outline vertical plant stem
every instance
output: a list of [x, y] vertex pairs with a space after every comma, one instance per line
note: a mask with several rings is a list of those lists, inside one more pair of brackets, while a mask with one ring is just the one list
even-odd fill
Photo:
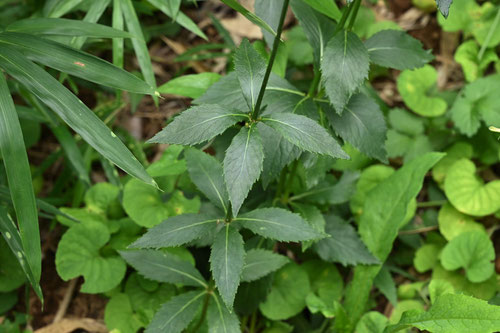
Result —
[[350, 5], [345, 8], [341, 18], [338, 23], [334, 32], [333, 35], [335, 35], [344, 28], [344, 26], [350, 13], [352, 9], [353, 5]]
[[256, 331], [257, 316], [257, 312], [254, 312], [251, 317], [250, 324], [249, 332], [251, 333], [255, 333]]
[[353, 7], [353, 11], [348, 25], [347, 30], [351, 30], [355, 22], [359, 9], [361, 4], [361, 0], [355, 0], [355, 1], [351, 6]]
[[283, 29], [284, 22], [288, 8], [289, 0], [284, 0], [278, 27], [276, 35], [273, 44], [273, 48], [271, 54], [262, 83], [257, 100], [255, 107], [252, 113], [252, 119], [254, 120], [258, 119], [261, 107], [262, 102], [267, 84], [269, 79], [276, 56], [280, 42], [281, 38], [281, 34]]
[[493, 23], [488, 32], [488, 33], [478, 54], [478, 60], [481, 60], [487, 48], [487, 46], [491, 40], [496, 29], [500, 21], [500, 7], [499, 7]]
[[314, 69], [314, 75], [313, 80], [310, 87], [308, 92], [308, 96], [312, 98], [316, 97], [316, 95], [320, 82], [321, 77], [321, 73], [315, 64]]
[[292, 165], [292, 167], [286, 184], [286, 188], [283, 197], [283, 203], [287, 204], [290, 194], [291, 190], [298, 166], [298, 160], [295, 160]]
[[193, 328], [192, 333], [196, 333], [201, 327], [205, 319], [209, 303], [210, 298], [211, 296], [211, 292], [207, 291], [204, 301], [201, 315], [199, 320], [195, 327]]

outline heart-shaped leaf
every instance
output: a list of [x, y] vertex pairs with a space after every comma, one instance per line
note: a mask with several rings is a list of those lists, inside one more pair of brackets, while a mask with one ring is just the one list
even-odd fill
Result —
[[463, 233], [471, 231], [485, 231], [483, 225], [476, 222], [470, 217], [457, 211], [452, 205], [446, 204], [440, 209], [438, 217], [439, 229], [442, 235], [449, 241]]

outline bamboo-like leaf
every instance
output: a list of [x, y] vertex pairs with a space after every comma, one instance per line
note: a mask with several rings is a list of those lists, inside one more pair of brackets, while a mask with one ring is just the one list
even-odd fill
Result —
[[69, 12], [82, 2], [84, 0], [50, 0], [46, 2], [46, 3], [43, 9], [43, 14], [48, 17], [57, 18], [62, 16]]
[[0, 44], [0, 66], [52, 109], [91, 146], [126, 172], [135, 177], [152, 185], [157, 185], [147, 173], [143, 167], [127, 148], [107, 126], [89, 109], [54, 78], [26, 58], [20, 52]]
[[[114, 38], [112, 44], [113, 64], [118, 67], [123, 68], [124, 60], [124, 40], [121, 38]], [[112, 24], [113, 28], [120, 30], [124, 30], [124, 20], [122, 11], [120, 3], [120, 0], [113, 0]]]
[[[91, 6], [85, 16], [82, 22], [94, 24], [97, 23], [110, 3], [110, 0], [101, 0], [99, 1], [95, 1]], [[88, 37], [89, 36], [80, 36], [78, 37], [74, 37], [71, 41], [70, 46], [74, 48], [79, 49], [84, 45]], [[120, 29], [116, 29], [123, 33], [127, 33]], [[113, 42], [114, 40], [117, 38], [113, 38]], [[114, 30], [116, 28], [113, 26]]]
[[23, 248], [20, 234], [13, 220], [12, 220], [5, 207], [0, 206], [0, 232], [3, 236], [13, 253], [14, 253], [27, 277], [35, 292], [43, 303], [43, 296], [42, 291], [39, 284], [39, 278], [36, 278], [29, 264], [28, 263], [26, 254]]
[[261, 28], [267, 31], [273, 35], [274, 36], [276, 36], [276, 31], [271, 28], [266, 22], [253, 13], [249, 11], [235, 0], [220, 0], [224, 3], [233, 9], [240, 13], [253, 23], [257, 25]]
[[0, 36], [0, 44], [11, 45], [17, 48], [30, 59], [63, 72], [103, 85], [119, 89], [133, 92], [153, 95], [156, 91], [152, 86], [146, 83], [135, 76], [99, 58], [59, 43], [49, 40], [25, 34], [15, 33], [2, 33]]
[[130, 38], [134, 37], [130, 33], [112, 28], [104, 25], [77, 20], [57, 18], [27, 18], [29, 19], [20, 20], [13, 23], [6, 27], [6, 32], [12, 32], [39, 35], [77, 36], [81, 36], [99, 38]]
[[13, 203], [18, 221], [19, 231], [23, 252], [26, 253], [26, 261], [23, 266], [28, 265], [33, 274], [33, 282], [37, 284], [40, 280], [41, 272], [41, 252], [37, 210], [33, 188], [29, 163], [24, 142], [21, 128], [11, 95], [4, 75], [0, 73], [0, 150], [2, 154]]

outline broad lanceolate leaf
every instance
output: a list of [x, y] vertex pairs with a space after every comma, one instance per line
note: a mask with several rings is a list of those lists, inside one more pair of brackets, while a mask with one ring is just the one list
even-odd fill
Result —
[[41, 275], [41, 256], [40, 239], [38, 223], [38, 216], [29, 163], [23, 138], [23, 134], [12, 98], [4, 75], [0, 73], [0, 151], [2, 155], [12, 200], [17, 216], [21, 241], [22, 246], [26, 255], [27, 263], [32, 271], [37, 286]]
[[[416, 196], [421, 189], [424, 177], [428, 170], [442, 158], [444, 154], [436, 153], [428, 153], [413, 160], [381, 182], [367, 194], [362, 214], [360, 218], [359, 227], [361, 238], [367, 247], [381, 262], [385, 261], [390, 252], [399, 229], [405, 219], [408, 205]], [[373, 281], [380, 270], [381, 265], [361, 266], [356, 267], [353, 279], [347, 293], [345, 307], [354, 324], [360, 318], [364, 310], [362, 304], [366, 304]]]
[[199, 238], [216, 227], [216, 225], [220, 220], [204, 214], [186, 214], [169, 218], [160, 224], [148, 230], [144, 235], [131, 245], [132, 248], [157, 248], [178, 246]]
[[451, 5], [453, 0], [436, 0], [437, 5], [441, 13], [445, 18], [448, 17], [449, 9]]
[[237, 333], [241, 332], [240, 324], [237, 316], [235, 312], [230, 312], [227, 308], [223, 303], [220, 297], [216, 293], [212, 293], [212, 298], [210, 302], [208, 307], [207, 318], [209, 330], [209, 333]]
[[110, 240], [110, 234], [106, 226], [101, 223], [93, 222], [88, 222], [84, 224], [76, 224], [66, 231], [59, 243], [56, 255], [56, 266], [59, 276], [66, 281], [84, 275], [85, 282], [81, 288], [81, 292], [92, 293], [99, 293], [108, 291], [116, 287], [125, 276], [126, 266], [125, 262], [118, 255], [104, 256], [100, 253], [100, 249]]
[[286, 210], [278, 208], [261, 208], [242, 215], [234, 219], [236, 221], [241, 221], [241, 225], [245, 228], [250, 230], [255, 233], [264, 237], [274, 239], [280, 241], [296, 242], [323, 238], [325, 236], [315, 230], [304, 220], [297, 214], [292, 213]]
[[158, 250], [133, 250], [131, 251], [119, 251], [122, 257], [143, 276], [149, 279], [161, 282], [174, 283], [179, 283], [188, 286], [207, 287], [207, 283], [195, 267], [191, 263], [179, 259], [175, 256], [169, 253]]
[[366, 247], [361, 241], [353, 226], [343, 220], [339, 217], [331, 215], [327, 220], [325, 231], [330, 237], [321, 240], [314, 245], [315, 250], [323, 260], [330, 262], [338, 262], [344, 265], [355, 265], [362, 264], [367, 265], [380, 263], [366, 248]]
[[206, 296], [206, 291], [195, 290], [197, 291], [191, 291], [171, 298], [167, 303], [163, 304], [159, 311], [155, 315], [152, 321], [146, 330], [147, 333], [160, 333], [164, 332], [175, 333], [181, 333], [186, 328], [196, 315], [200, 306], [201, 306], [203, 300], [203, 296]]
[[224, 182], [222, 165], [213, 157], [195, 148], [186, 150], [185, 155], [189, 174], [191, 179], [202, 193], [203, 192], [211, 202], [221, 208], [225, 211], [226, 213], [229, 207], [229, 200], [226, 186]]
[[97, 38], [130, 38], [134, 37], [130, 33], [112, 28], [104, 25], [77, 20], [58, 18], [46, 18], [40, 17], [38, 18], [31, 18], [17, 21], [6, 27], [6, 32], [27, 33], [25, 34], [48, 35], [71, 36], [81, 36]]
[[160, 132], [155, 135], [149, 142], [154, 143], [163, 143], [189, 145], [194, 145], [209, 140], [222, 133], [228, 128], [237, 122], [248, 119], [248, 115], [241, 112], [218, 105], [204, 104], [205, 105], [195, 106], [183, 112], [178, 116]]
[[326, 114], [334, 130], [346, 141], [368, 156], [376, 158], [383, 162], [387, 162], [387, 154], [385, 150], [385, 146], [387, 127], [383, 114], [377, 104], [371, 99], [365, 95], [360, 93], [353, 96], [345, 107], [344, 111], [341, 116], [331, 110]]
[[476, 283], [482, 282], [487, 280], [493, 275], [494, 271], [495, 250], [488, 234], [482, 231], [471, 231], [462, 234], [451, 240], [444, 248], [440, 256], [443, 267], [448, 270], [455, 270], [459, 268], [464, 268], [469, 281]]
[[245, 253], [243, 239], [236, 228], [226, 224], [217, 234], [211, 248], [210, 262], [212, 274], [219, 292], [228, 308], [232, 309], [235, 296], [240, 282], [240, 278], [244, 263]]
[[247, 10], [246, 8], [239, 4], [237, 0], [220, 0], [224, 3], [240, 13], [253, 23], [257, 25], [261, 28], [269, 32], [270, 33], [275, 36], [276, 35], [276, 31], [275, 31], [263, 20], [253, 13]]
[[208, 73], [204, 73], [185, 75], [173, 79], [158, 88], [158, 92], [165, 94], [172, 94], [181, 96], [185, 96], [191, 98], [198, 98], [204, 94], [209, 87], [216, 82], [221, 78], [220, 74], [207, 72]]
[[429, 62], [434, 58], [430, 52], [423, 50], [421, 42], [414, 38], [404, 31], [390, 30], [384, 30], [377, 33], [364, 42], [367, 49], [371, 62], [384, 67], [394, 68], [400, 70], [418, 68]]
[[126, 172], [133, 176], [150, 184], [155, 184], [153, 179], [148, 175], [140, 163], [110, 129], [74, 95], [49, 74], [27, 59], [19, 52], [11, 48], [0, 45], [0, 66], [16, 79], [54, 111], [89, 144], [100, 153]]
[[236, 216], [255, 181], [257, 181], [262, 171], [263, 160], [264, 156], [260, 134], [255, 126], [251, 126], [250, 128], [242, 127], [239, 133], [235, 136], [226, 152], [223, 165], [224, 171], [224, 176], [232, 206], [233, 216]]
[[245, 264], [243, 268], [241, 280], [244, 282], [249, 282], [257, 280], [279, 269], [287, 263], [290, 262], [288, 258], [268, 250], [260, 249], [252, 249], [247, 252], [245, 259]]
[[359, 87], [367, 77], [369, 68], [369, 60], [368, 51], [359, 38], [353, 32], [341, 31], [328, 42], [321, 65], [322, 75], [326, 92], [337, 113], [341, 114], [350, 97]]
[[342, 149], [340, 146], [326, 130], [314, 121], [307, 117], [290, 113], [275, 113], [262, 118], [263, 122], [277, 131], [286, 139], [292, 143], [305, 150], [316, 153], [329, 155], [338, 158], [348, 159], [349, 157]]
[[152, 86], [141, 80], [135, 76], [99, 58], [59, 43], [46, 39], [40, 38], [26, 34], [14, 33], [2, 33], [0, 36], [0, 43], [10, 44], [17, 48], [31, 60], [56, 69], [62, 72], [70, 74], [96, 83], [114, 88], [139, 93], [153, 95], [155, 91]]
[[484, 301], [469, 296], [456, 294], [443, 294], [437, 298], [436, 302], [432, 306], [427, 312], [417, 311], [416, 310], [405, 312], [398, 324], [389, 327], [385, 332], [390, 333], [413, 327], [435, 333], [466, 333], [470, 332], [481, 333], [490, 333], [500, 330], [500, 306], [491, 305]]
[[236, 51], [234, 57], [235, 69], [243, 94], [248, 106], [249, 110], [253, 111], [255, 106], [265, 73], [266, 69], [266, 61], [262, 57], [253, 47], [247, 39], [244, 39], [239, 47]]
[[34, 274], [28, 262], [27, 257], [23, 248], [20, 234], [14, 222], [8, 213], [6, 208], [0, 205], [0, 231], [12, 252], [14, 253], [22, 268], [25, 274], [33, 288], [36, 294], [43, 302], [43, 298], [42, 291], [39, 284], [39, 279]]

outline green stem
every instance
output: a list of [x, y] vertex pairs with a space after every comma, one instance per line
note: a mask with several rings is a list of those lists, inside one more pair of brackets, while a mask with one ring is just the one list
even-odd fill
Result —
[[499, 7], [493, 23], [488, 32], [488, 33], [478, 54], [478, 60], [481, 60], [487, 48], [487, 46], [491, 40], [495, 31], [496, 31], [498, 25], [500, 21], [500, 7]]
[[250, 333], [255, 333], [256, 331], [257, 314], [257, 312], [254, 312], [251, 317], [249, 332]]
[[334, 32], [333, 35], [334, 36], [343, 29], [349, 15], [352, 9], [353, 5], [352, 5], [345, 7], [345, 8], [341, 18], [338, 23]]
[[194, 328], [193, 327], [192, 333], [196, 333], [201, 327], [205, 319], [207, 313], [210, 297], [211, 296], [210, 292], [207, 292], [205, 296], [201, 315], [200, 319]]
[[419, 202], [418, 201], [417, 206], [418, 208], [431, 207], [440, 206], [444, 205], [449, 201], [447, 200], [434, 200], [436, 201]]
[[352, 6], [354, 7], [354, 10], [351, 16], [350, 21], [348, 25], [347, 30], [351, 30], [355, 22], [361, 4], [361, 0], [355, 0], [355, 1]]
[[231, 222], [233, 217], [232, 212], [232, 206], [230, 202], [229, 203], [226, 213], [225, 220], [227, 223]]
[[309, 90], [308, 95], [309, 97], [314, 98], [318, 89], [320, 83], [321, 75], [320, 71], [315, 64], [314, 69], [314, 77]]
[[273, 205], [274, 207], [277, 201], [278, 201], [282, 194], [285, 182], [286, 182], [286, 178], [287, 174], [286, 172], [286, 168], [284, 168], [281, 172], [279, 181], [278, 182], [277, 188], [274, 200], [273, 201]]
[[276, 35], [274, 40], [271, 54], [262, 83], [257, 100], [255, 107], [252, 113], [252, 119], [257, 121], [260, 111], [262, 102], [266, 88], [272, 69], [276, 56], [280, 42], [285, 18], [288, 8], [289, 0], [284, 0], [279, 23]]
[[293, 163], [292, 168], [289, 175], [286, 185], [285, 191], [283, 197], [283, 203], [288, 203], [289, 198], [293, 183], [293, 181], [295, 177], [298, 166], [298, 160], [295, 160]]

